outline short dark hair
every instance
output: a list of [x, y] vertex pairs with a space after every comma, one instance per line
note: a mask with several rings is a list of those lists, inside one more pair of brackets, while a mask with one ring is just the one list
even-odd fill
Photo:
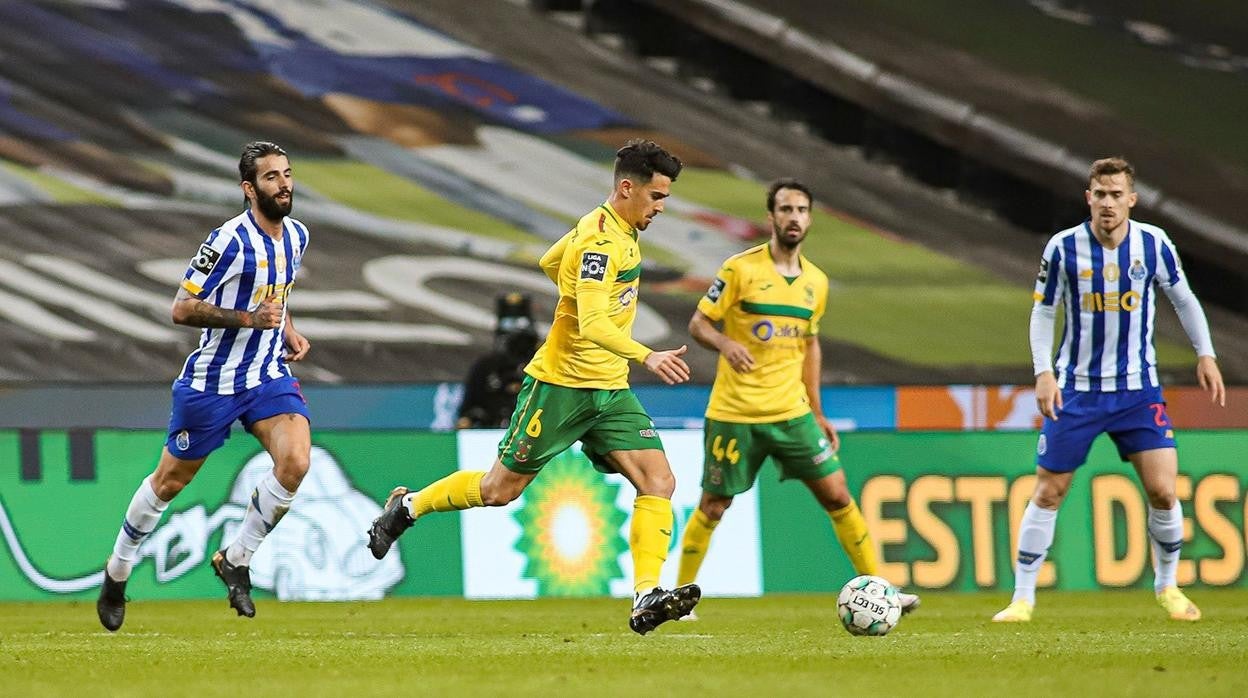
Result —
[[675, 181], [684, 166], [679, 159], [653, 141], [642, 139], [632, 139], [616, 152], [614, 179], [616, 183], [626, 178], [634, 180], [642, 184], [648, 183], [656, 172], [664, 175]]
[[804, 194], [807, 198], [809, 203], [813, 204], [813, 197], [808, 187], [796, 179], [792, 178], [782, 178], [774, 181], [769, 185], [766, 202], [768, 212], [773, 212], [775, 203], [776, 194], [782, 189], [789, 189], [798, 191]]
[[1094, 180], [1103, 176], [1110, 176], [1121, 173], [1127, 175], [1128, 183], [1134, 188], [1135, 172], [1134, 167], [1125, 158], [1119, 157], [1110, 157], [1099, 159], [1092, 163], [1089, 174], [1089, 184]]
[[253, 141], [244, 146], [239, 163], [239, 170], [240, 180], [256, 184], [257, 168], [256, 160], [269, 155], [287, 156], [286, 151], [277, 144], [266, 141]]

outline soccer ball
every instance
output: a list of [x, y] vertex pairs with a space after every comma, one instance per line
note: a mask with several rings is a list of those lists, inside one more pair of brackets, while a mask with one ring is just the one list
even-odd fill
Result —
[[901, 608], [897, 589], [885, 579], [869, 575], [861, 575], [852, 579], [844, 585], [838, 597], [838, 615], [845, 629], [853, 635], [880, 636], [887, 634], [895, 627], [901, 617]]

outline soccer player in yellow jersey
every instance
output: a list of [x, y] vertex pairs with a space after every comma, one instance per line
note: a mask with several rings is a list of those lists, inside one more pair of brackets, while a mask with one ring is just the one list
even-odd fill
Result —
[[369, 549], [380, 560], [395, 540], [420, 517], [433, 512], [506, 505], [517, 498], [547, 462], [579, 440], [596, 470], [623, 474], [637, 489], [629, 540], [634, 567], [635, 594], [629, 628], [643, 635], [665, 622], [688, 615], [701, 597], [694, 583], [666, 591], [657, 584], [671, 541], [673, 518], [670, 500], [676, 482], [652, 421], [628, 386], [628, 360], [639, 362], [669, 385], [688, 381], [690, 369], [681, 357], [688, 347], [657, 352], [630, 338], [636, 311], [642, 259], [637, 236], [660, 213], [682, 166], [679, 160], [652, 141], [633, 140], [616, 153], [613, 190], [607, 201], [586, 215], [542, 256], [541, 267], [559, 289], [552, 329], [530, 363], [497, 458], [488, 472], [458, 471], [414, 493], [405, 487], [394, 488], [370, 530]]
[[[700, 300], [688, 329], [698, 343], [721, 354], [706, 414], [703, 494], [683, 533], [678, 584], [692, 583], [705, 557], [712, 533], [737, 494], [749, 490], [768, 455], [778, 464], [782, 479], [800, 478], [830, 517], [839, 540], [858, 574], [878, 574], [876, 551], [861, 513], [850, 493], [838, 460], [839, 436], [822, 411], [820, 396], [821, 352], [818, 340], [819, 323], [825, 311], [828, 288], [827, 276], [800, 253], [810, 225], [812, 198], [808, 188], [794, 179], [774, 181], [767, 194], [767, 217], [773, 232], [768, 242], [730, 257], [722, 266], [706, 296]], [[901, 593], [903, 613], [919, 605], [917, 595]]]

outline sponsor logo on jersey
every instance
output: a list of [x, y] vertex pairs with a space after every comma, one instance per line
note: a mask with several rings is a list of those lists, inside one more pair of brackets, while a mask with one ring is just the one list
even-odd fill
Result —
[[1041, 259], [1040, 268], [1037, 276], [1037, 280], [1042, 283], [1047, 282], [1049, 267], [1049, 261], [1045, 259]]
[[1047, 452], [1047, 442], [1046, 435], [1042, 434], [1039, 437], [1037, 444], [1037, 454], [1041, 456], [1045, 455]]
[[200, 248], [196, 256], [192, 259], [191, 266], [195, 270], [204, 274], [210, 273], [220, 259], [220, 253], [205, 243]]
[[1081, 307], [1083, 311], [1098, 312], [1131, 312], [1140, 307], [1141, 297], [1137, 291], [1132, 290], [1125, 292], [1086, 292], [1081, 295]]
[[600, 281], [604, 281], [608, 260], [608, 256], [604, 253], [585, 251], [582, 256], [580, 272], [580, 278]]
[[629, 286], [618, 296], [618, 300], [621, 306], [628, 307], [637, 296], [637, 290], [635, 286]]
[[657, 438], [657, 431], [652, 428], [647, 428], [645, 429], [639, 429], [639, 435], [644, 438]]
[[801, 336], [801, 330], [797, 325], [791, 324], [784, 324], [776, 325], [770, 320], [760, 320], [753, 325], [750, 330], [751, 334], [758, 340], [765, 342], [777, 337], [782, 338], [796, 338]]

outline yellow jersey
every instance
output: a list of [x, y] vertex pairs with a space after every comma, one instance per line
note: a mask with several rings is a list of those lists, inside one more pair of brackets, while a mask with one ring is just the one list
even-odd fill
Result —
[[722, 321], [723, 334], [747, 348], [756, 363], [751, 371], [738, 374], [721, 355], [705, 416], [718, 421], [744, 423], [770, 423], [797, 417], [812, 411], [802, 376], [808, 338], [816, 334], [827, 305], [828, 280], [825, 274], [805, 257], [800, 255], [801, 274], [790, 280], [778, 272], [767, 243], [730, 257], [721, 267], [708, 293], [698, 302], [698, 310], [713, 321]]
[[574, 229], [565, 235], [544, 254], [541, 260], [542, 270], [557, 284], [559, 296], [551, 330], [524, 371], [542, 382], [573, 388], [616, 389], [628, 387], [628, 359], [643, 361], [652, 351], [630, 337], [636, 315], [641, 262], [636, 230], [625, 222], [607, 202], [582, 217]]

